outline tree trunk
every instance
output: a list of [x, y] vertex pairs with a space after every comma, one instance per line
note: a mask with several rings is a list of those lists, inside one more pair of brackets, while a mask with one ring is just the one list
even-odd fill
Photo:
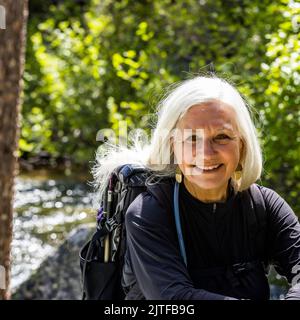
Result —
[[[24, 63], [24, 56], [25, 38], [27, 17], [28, 13], [27, 8], [27, 0], [0, 0], [0, 8], [2, 13], [5, 12], [5, 30], [1, 27], [0, 31], [0, 299], [10, 299], [9, 287], [10, 279], [10, 250], [12, 238], [13, 205], [14, 183], [14, 179], [18, 171], [17, 160], [17, 152], [19, 132], [20, 95], [22, 91], [22, 78]], [[4, 283], [1, 282], [4, 276]], [[0, 19], [3, 19], [3, 13]]]

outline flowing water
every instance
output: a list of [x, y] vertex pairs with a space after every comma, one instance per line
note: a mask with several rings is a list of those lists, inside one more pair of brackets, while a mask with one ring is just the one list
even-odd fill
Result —
[[32, 272], [37, 269], [40, 264], [65, 238], [69, 232], [80, 225], [86, 224], [90, 222], [95, 222], [95, 212], [92, 208], [92, 189], [88, 184], [87, 178], [77, 175], [69, 177], [48, 171], [39, 171], [26, 175], [21, 175], [16, 179], [14, 210], [14, 237], [12, 245], [12, 280], [11, 282], [12, 290], [29, 277]]

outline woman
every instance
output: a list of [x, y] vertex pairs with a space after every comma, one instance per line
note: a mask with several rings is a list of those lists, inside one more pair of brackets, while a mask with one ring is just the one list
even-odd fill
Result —
[[[122, 284], [127, 295], [126, 299], [218, 300], [237, 299], [269, 299], [269, 288], [266, 273], [270, 264], [293, 285], [286, 296], [285, 299], [300, 299], [300, 284], [295, 283], [299, 277], [296, 273], [300, 268], [300, 227], [297, 217], [289, 206], [275, 191], [255, 184], [262, 172], [262, 156], [254, 125], [245, 102], [235, 88], [225, 81], [215, 77], [196, 77], [180, 84], [161, 102], [158, 112], [158, 120], [150, 145], [139, 148], [135, 147], [113, 152], [100, 153], [98, 157], [98, 165], [95, 172], [100, 183], [115, 166], [128, 162], [140, 163], [151, 169], [160, 178], [159, 182], [148, 186], [148, 190], [139, 195], [131, 204], [126, 213], [127, 248], [123, 273]], [[174, 209], [179, 215], [178, 220], [174, 219]]]

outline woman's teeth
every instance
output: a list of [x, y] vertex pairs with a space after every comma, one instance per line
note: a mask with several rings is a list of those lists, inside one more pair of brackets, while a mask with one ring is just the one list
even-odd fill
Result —
[[220, 167], [221, 165], [220, 163], [219, 165], [211, 166], [204, 167], [198, 166], [196, 166], [197, 168], [203, 171], [208, 171], [216, 169]]

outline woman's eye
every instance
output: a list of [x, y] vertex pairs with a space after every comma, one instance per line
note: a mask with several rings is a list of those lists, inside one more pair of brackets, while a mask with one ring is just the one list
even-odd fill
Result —
[[189, 143], [197, 143], [195, 142], [200, 141], [200, 138], [194, 135], [189, 137], [185, 140]]
[[[185, 139], [184, 141], [189, 144], [201, 143], [202, 142], [202, 138], [195, 135], [192, 135]], [[226, 142], [227, 140], [231, 139], [228, 135], [224, 134], [218, 134], [214, 139], [214, 140], [222, 142]]]
[[230, 139], [230, 137], [225, 134], [220, 134], [222, 135], [218, 135], [215, 139], [219, 140], [223, 140]]

